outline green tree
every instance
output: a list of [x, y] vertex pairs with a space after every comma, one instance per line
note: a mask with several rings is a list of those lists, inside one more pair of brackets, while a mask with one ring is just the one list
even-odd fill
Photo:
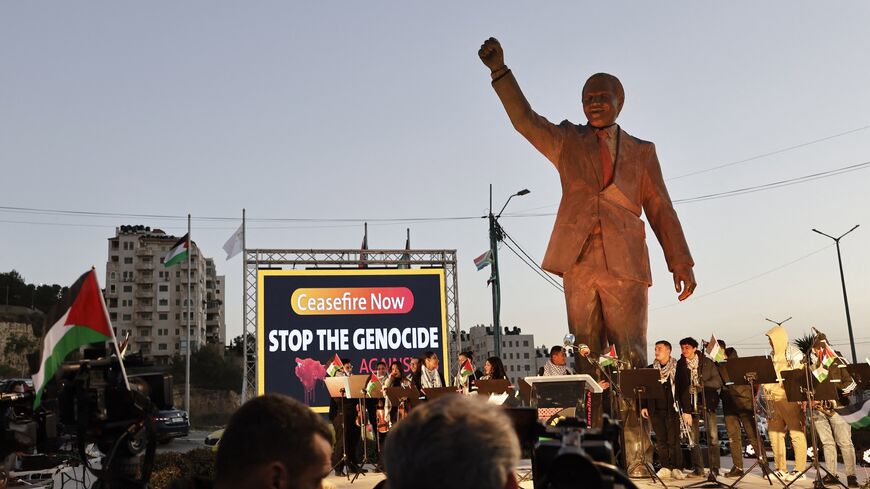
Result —
[[[222, 345], [211, 344], [204, 346], [192, 354], [190, 362], [191, 386], [209, 389], [241, 391], [242, 371], [241, 365], [231, 359], [225, 358], [222, 354]], [[175, 355], [173, 359], [172, 371], [174, 382], [178, 385], [183, 385], [185, 381], [185, 356]]]

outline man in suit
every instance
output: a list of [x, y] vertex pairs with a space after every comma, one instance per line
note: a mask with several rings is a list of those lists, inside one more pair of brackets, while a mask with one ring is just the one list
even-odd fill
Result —
[[[667, 191], [653, 144], [630, 136], [615, 121], [624, 103], [624, 90], [616, 77], [601, 72], [590, 77], [583, 88], [582, 105], [589, 123], [578, 126], [566, 120], [557, 125], [534, 112], [522, 93], [516, 80], [505, 64], [502, 47], [496, 39], [490, 37], [481, 47], [478, 54], [485, 65], [491, 69], [492, 84], [515, 128], [556, 167], [562, 184], [562, 197], [542, 268], [563, 278], [569, 325], [578, 342], [587, 344], [593, 352], [601, 352], [608, 343], [617, 345], [619, 355], [636, 367], [646, 366], [647, 294], [651, 279], [644, 224], [640, 217], [643, 211], [661, 245], [680, 300], [688, 298], [695, 289], [694, 264], [679, 221]], [[578, 356], [575, 361], [582, 372], [582, 359]]]

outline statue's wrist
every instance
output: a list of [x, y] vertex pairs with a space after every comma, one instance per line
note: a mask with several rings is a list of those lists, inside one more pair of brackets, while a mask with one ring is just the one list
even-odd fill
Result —
[[491, 75], [494, 77], [499, 75], [508, 70], [507, 65], [503, 64], [498, 67], [494, 69], [491, 70]]

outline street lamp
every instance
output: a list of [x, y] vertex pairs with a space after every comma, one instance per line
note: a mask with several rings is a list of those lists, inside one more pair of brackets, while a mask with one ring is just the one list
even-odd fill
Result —
[[498, 221], [508, 204], [513, 197], [526, 195], [531, 192], [527, 189], [523, 189], [511, 195], [504, 204], [499, 213], [494, 215], [492, 211], [492, 186], [490, 183], [490, 211], [488, 215], [489, 225], [490, 248], [492, 260], [491, 266], [492, 270], [491, 280], [492, 282], [492, 299], [494, 336], [495, 356], [501, 357], [501, 338], [502, 336], [500, 324], [500, 284], [498, 264], [498, 250], [497, 245], [503, 238], [502, 231]]
[[852, 358], [853, 363], [857, 363], [857, 359], [853, 333], [850, 314], [843, 269], [841, 254], [839, 245], [841, 239], [856, 229], [860, 225], [856, 225], [845, 233], [836, 238], [813, 228], [812, 231], [832, 239], [836, 244], [839, 267], [842, 288], [845, 307], [847, 324], [849, 336]]
[[775, 321], [768, 318], [765, 318], [765, 320], [773, 323], [777, 325], [778, 326], [780, 326], [789, 320], [793, 318], [792, 317], [788, 317], [787, 319], [780, 321]]

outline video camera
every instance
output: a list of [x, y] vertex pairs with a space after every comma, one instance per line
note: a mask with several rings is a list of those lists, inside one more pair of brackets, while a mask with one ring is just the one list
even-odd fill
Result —
[[536, 444], [533, 459], [534, 485], [535, 489], [565, 489], [583, 487], [610, 489], [621, 487], [632, 489], [636, 487], [621, 469], [617, 468], [614, 447], [618, 445], [622, 428], [618, 421], [613, 421], [605, 414], [602, 428], [588, 428], [585, 422], [576, 418], [564, 418], [556, 426], [546, 429], [551, 439], [540, 441]]
[[[157, 436], [153, 418], [157, 411], [172, 406], [172, 374], [157, 373], [129, 375], [126, 383], [121, 365], [116, 356], [64, 363], [54, 377], [55, 381], [46, 386], [40, 406], [37, 410], [33, 409], [33, 393], [4, 395], [0, 403], [3, 410], [4, 436], [2, 456], [36, 447], [49, 455], [58, 449], [57, 425], [65, 434], [74, 435], [76, 455], [98, 479], [93, 488], [146, 488], [156, 453]], [[89, 444], [94, 444], [102, 454], [99, 469], [91, 467], [86, 449]], [[39, 470], [36, 466], [28, 470]]]

